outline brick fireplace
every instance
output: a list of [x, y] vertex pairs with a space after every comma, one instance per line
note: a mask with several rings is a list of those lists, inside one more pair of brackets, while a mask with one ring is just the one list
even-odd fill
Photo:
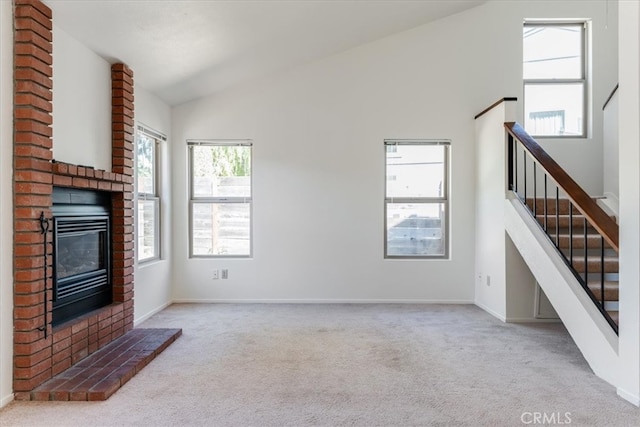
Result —
[[[50, 9], [38, 0], [14, 0], [14, 81], [14, 353], [14, 389], [16, 399], [29, 400], [35, 388], [133, 329], [133, 166], [134, 110], [133, 72], [124, 64], [114, 64], [111, 69], [112, 93], [112, 171], [98, 170], [91, 167], [58, 162], [53, 159], [52, 118], [52, 14]], [[54, 187], [101, 191], [110, 197], [112, 303], [52, 327], [52, 284], [53, 264], [52, 227], [45, 227], [52, 217]]]

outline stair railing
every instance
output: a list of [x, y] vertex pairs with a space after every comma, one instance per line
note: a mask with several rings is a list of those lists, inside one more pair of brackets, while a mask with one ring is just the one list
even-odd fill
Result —
[[[507, 134], [508, 188], [515, 193], [542, 229], [586, 292], [616, 333], [618, 333], [618, 326], [605, 308], [606, 254], [607, 250], [618, 253], [618, 225], [549, 155], [517, 122], [504, 123]], [[568, 248], [561, 250], [566, 238], [560, 234], [560, 208], [568, 203]], [[596, 255], [589, 251], [588, 230], [590, 226], [599, 236], [596, 246]], [[584, 253], [579, 253], [575, 240], [584, 239], [583, 248]], [[581, 235], [574, 232], [574, 223], [582, 225], [583, 230]], [[578, 212], [583, 215], [583, 220], [574, 217]], [[597, 269], [589, 266], [598, 265]], [[591, 287], [598, 287], [595, 291]]]

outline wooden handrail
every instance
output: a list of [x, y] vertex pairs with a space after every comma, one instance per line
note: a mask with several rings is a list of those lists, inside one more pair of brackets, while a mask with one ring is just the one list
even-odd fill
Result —
[[486, 108], [475, 116], [474, 119], [477, 119], [503, 102], [508, 101], [517, 101], [517, 97], [504, 97], [493, 103], [493, 104]]
[[528, 151], [538, 163], [542, 169], [550, 175], [556, 183], [565, 193], [578, 210], [584, 215], [591, 224], [610, 245], [617, 253], [619, 250], [619, 228], [615, 221], [600, 208], [597, 204], [567, 173], [517, 122], [509, 122], [504, 124], [508, 133], [518, 140]]

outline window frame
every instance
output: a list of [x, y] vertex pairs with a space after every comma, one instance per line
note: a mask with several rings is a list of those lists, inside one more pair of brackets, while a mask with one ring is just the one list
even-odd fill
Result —
[[[526, 90], [528, 85], [549, 86], [558, 86], [574, 84], [582, 84], [582, 113], [583, 117], [581, 131], [580, 135], [541, 135], [535, 134], [526, 129], [532, 137], [543, 139], [587, 139], [590, 120], [589, 101], [589, 55], [589, 45], [588, 41], [589, 35], [589, 22], [584, 20], [561, 20], [553, 21], [525, 20], [523, 24], [523, 29], [527, 27], [567, 27], [572, 26], [579, 27], [581, 32], [580, 42], [581, 40], [581, 71], [582, 77], [577, 79], [559, 78], [549, 78], [525, 79], [523, 70], [523, 123], [527, 124], [526, 110], [527, 103]], [[523, 60], [524, 58], [524, 37], [523, 39]]]
[[[408, 260], [412, 259], [419, 260], [450, 260], [450, 182], [451, 140], [445, 139], [385, 139], [383, 144], [384, 150], [384, 172], [385, 176], [384, 183], [384, 210], [383, 214], [384, 222], [383, 230], [384, 240], [384, 259]], [[388, 182], [387, 178], [388, 174], [387, 147], [405, 145], [443, 146], [444, 150], [443, 179], [443, 187], [442, 196], [438, 197], [398, 197], [388, 196], [387, 189]], [[443, 253], [436, 255], [388, 255], [388, 229], [387, 225], [388, 217], [388, 205], [391, 203], [434, 204], [442, 204], [444, 213], [443, 218], [444, 224], [442, 227], [444, 244]]]
[[[161, 227], [162, 217], [161, 213], [160, 180], [160, 162], [161, 142], [168, 140], [165, 135], [142, 124], [138, 124], [136, 127], [135, 174], [135, 193], [136, 205], [135, 209], [136, 231], [136, 262], [142, 264], [160, 260], [162, 256]], [[137, 162], [138, 164], [138, 151], [137, 147], [140, 133], [153, 140], [153, 172], [152, 176], [153, 192], [149, 193], [145, 192], [139, 192], [138, 175]], [[141, 258], [140, 241], [138, 231], [139, 212], [138, 205], [140, 201], [151, 201], [154, 205], [154, 244], [153, 255], [149, 257]]]
[[[204, 259], [249, 259], [253, 257], [253, 140], [249, 139], [187, 139], [188, 175], [188, 193], [189, 201], [188, 214], [189, 258]], [[227, 196], [223, 197], [197, 196], [194, 193], [194, 173], [193, 146], [240, 146], [249, 148], [251, 174], [250, 179], [250, 195], [247, 197], [233, 197]], [[193, 247], [194, 239], [193, 218], [194, 204], [229, 204], [231, 203], [247, 203], [249, 206], [249, 254], [207, 255], [194, 254]]]

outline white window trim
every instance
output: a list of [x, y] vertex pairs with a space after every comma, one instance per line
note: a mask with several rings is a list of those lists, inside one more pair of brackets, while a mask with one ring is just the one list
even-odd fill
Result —
[[[137, 190], [137, 167], [135, 170], [135, 199], [136, 207], [135, 211], [136, 247], [136, 262], [139, 264], [145, 264], [162, 259], [162, 248], [161, 229], [162, 217], [161, 213], [160, 180], [160, 167], [161, 143], [168, 140], [164, 134], [140, 123], [136, 127], [136, 145], [138, 133], [142, 133], [149, 137], [153, 138], [155, 142], [154, 151], [154, 162], [153, 193], [139, 193]], [[154, 255], [150, 257], [140, 258], [139, 243], [137, 230], [138, 224], [138, 213], [137, 204], [139, 200], [146, 201], [153, 201], [155, 206], [155, 211], [154, 215], [156, 219], [154, 223]], [[137, 155], [137, 146], [136, 148], [136, 157]]]
[[[384, 258], [391, 260], [395, 259], [400, 260], [446, 260], [450, 259], [449, 251], [450, 245], [450, 200], [449, 183], [450, 159], [451, 141], [446, 139], [384, 139], [385, 167], [384, 204], [383, 219], [384, 217]], [[387, 162], [386, 155], [388, 146], [396, 146], [398, 145], [438, 145], [445, 146], [444, 159], [444, 169], [443, 196], [439, 197], [387, 197], [387, 181], [386, 177], [387, 169]], [[387, 207], [389, 203], [420, 203], [429, 204], [442, 203], [444, 206], [444, 250], [442, 255], [388, 255], [387, 216]]]
[[[188, 155], [189, 207], [188, 233], [189, 239], [189, 258], [218, 259], [249, 259], [253, 257], [253, 141], [250, 139], [226, 139], [222, 140], [212, 139], [195, 140], [187, 140]], [[194, 195], [193, 180], [193, 153], [192, 146], [242, 146], [250, 148], [251, 173], [250, 184], [251, 194], [247, 197], [206, 197]], [[249, 254], [245, 255], [241, 254], [217, 255], [198, 255], [193, 253], [193, 205], [200, 203], [207, 204], [240, 203], [248, 203], [250, 219], [249, 222]]]
[[[589, 22], [584, 20], [525, 20], [523, 27], [532, 26], [581, 26], [582, 34], [582, 43], [581, 50], [582, 64], [581, 68], [582, 74], [582, 79], [559, 79], [555, 78], [543, 79], [523, 79], [523, 115], [526, 110], [526, 101], [525, 94], [527, 85], [550, 85], [548, 86], [567, 84], [582, 84], [583, 90], [583, 117], [581, 135], [538, 135], [530, 133], [533, 137], [540, 139], [584, 139], [588, 138], [588, 130], [591, 119], [589, 106], [589, 86], [590, 82], [589, 69]], [[526, 116], [522, 122], [526, 124]]]

